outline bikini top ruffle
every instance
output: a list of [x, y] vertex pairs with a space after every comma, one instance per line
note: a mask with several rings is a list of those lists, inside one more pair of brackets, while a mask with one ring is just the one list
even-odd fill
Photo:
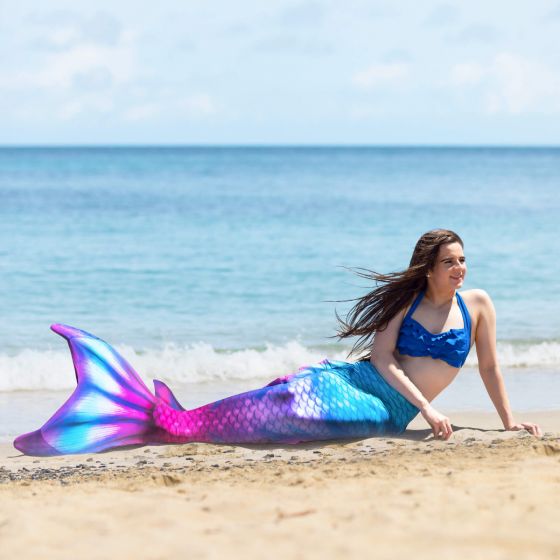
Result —
[[423, 297], [425, 291], [421, 291], [403, 320], [397, 342], [397, 348], [400, 354], [414, 356], [414, 357], [429, 356], [435, 359], [440, 359], [452, 366], [458, 368], [462, 367], [466, 360], [471, 347], [471, 318], [462, 297], [456, 292], [457, 301], [462, 313], [464, 324], [463, 329], [453, 329], [437, 334], [431, 333], [415, 320], [411, 316]]

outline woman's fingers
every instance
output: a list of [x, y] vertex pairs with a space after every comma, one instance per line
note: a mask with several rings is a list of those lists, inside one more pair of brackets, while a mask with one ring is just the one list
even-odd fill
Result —
[[451, 424], [449, 418], [441, 414], [430, 407], [428, 407], [422, 410], [422, 414], [432, 429], [434, 439], [440, 438], [447, 440], [451, 436], [452, 432]]
[[542, 436], [542, 432], [540, 428], [537, 424], [529, 423], [524, 423], [523, 425], [525, 429], [535, 436]]
[[542, 431], [539, 425], [534, 423], [522, 422], [524, 423], [515, 424], [508, 428], [508, 430], [518, 430], [525, 429], [529, 433], [537, 437], [542, 437]]
[[525, 422], [524, 427], [527, 431], [533, 435], [537, 435], [535, 433], [535, 429], [534, 425], [527, 423], [526, 424]]
[[440, 433], [442, 439], [447, 440], [452, 436], [452, 430], [451, 425], [449, 419], [446, 419], [436, 422], [432, 425], [433, 434], [436, 439], [440, 437]]

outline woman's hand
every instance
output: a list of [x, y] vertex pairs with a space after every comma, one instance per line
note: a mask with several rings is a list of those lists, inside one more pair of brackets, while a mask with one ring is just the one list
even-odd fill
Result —
[[429, 403], [421, 408], [421, 414], [431, 427], [433, 432], [434, 438], [439, 438], [447, 440], [451, 437], [453, 431], [451, 425], [449, 418], [438, 412]]
[[506, 430], [511, 431], [516, 431], [524, 429], [528, 431], [532, 435], [539, 437], [542, 437], [542, 433], [541, 429], [537, 424], [525, 422], [526, 423], [521, 423], [513, 424], [506, 428]]

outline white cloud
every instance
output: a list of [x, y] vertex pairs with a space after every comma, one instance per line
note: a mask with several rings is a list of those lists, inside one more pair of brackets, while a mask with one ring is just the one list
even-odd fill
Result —
[[153, 103], [144, 103], [127, 108], [124, 112], [123, 115], [124, 120], [131, 122], [136, 122], [148, 120], [156, 116], [160, 113], [160, 108], [157, 104]]
[[475, 63], [461, 63], [453, 66], [451, 72], [451, 84], [458, 86], [469, 86], [479, 84], [487, 72], [482, 65]]
[[[89, 119], [109, 113], [118, 121], [132, 123], [162, 120], [167, 121], [178, 118], [193, 119], [208, 118], [218, 112], [218, 107], [209, 94], [194, 92], [190, 95], [173, 88], [169, 91], [154, 79], [155, 71], [141, 63], [142, 45], [137, 31], [123, 30], [118, 20], [111, 16], [100, 12], [91, 17], [84, 17], [69, 11], [60, 21], [52, 14], [30, 19], [30, 24], [36, 28], [33, 55], [25, 67], [7, 77], [0, 74], [0, 88], [16, 95], [22, 91], [29, 92], [27, 98], [18, 102], [18, 110], [33, 115], [38, 96], [41, 100], [43, 114], [45, 105], [49, 106], [48, 114], [60, 121], [77, 121], [84, 118]], [[151, 87], [140, 87], [148, 83]]]
[[382, 55], [382, 59], [384, 63], [409, 63], [413, 61], [413, 58], [410, 52], [404, 49], [400, 48], [395, 48], [387, 51]]
[[111, 87], [113, 83], [112, 73], [105, 67], [93, 67], [74, 75], [73, 79], [73, 83], [78, 90], [87, 91], [105, 90]]
[[449, 3], [442, 3], [433, 8], [424, 23], [429, 26], [438, 27], [446, 26], [454, 23], [458, 21], [460, 15], [459, 10], [456, 5]]
[[123, 40], [118, 45], [114, 46], [87, 44], [80, 44], [65, 50], [47, 52], [41, 59], [40, 67], [21, 71], [12, 75], [7, 79], [0, 79], [0, 86], [12, 90], [35, 88], [60, 91], [74, 88], [79, 90], [82, 86], [86, 92], [92, 87], [102, 87], [112, 84], [127, 84], [136, 77], [139, 66], [132, 32], [123, 35]]
[[355, 85], [361, 88], [368, 89], [372, 89], [381, 85], [399, 82], [406, 78], [409, 74], [409, 68], [408, 64], [399, 62], [397, 63], [374, 64], [363, 70], [354, 74], [352, 80]]
[[[42, 29], [42, 37], [51, 46], [38, 52], [34, 51], [25, 66], [7, 75], [0, 74], [0, 87], [6, 95], [15, 96], [18, 113], [43, 118], [49, 115], [59, 120], [70, 121], [85, 116], [93, 117], [115, 111], [119, 100], [124, 98], [142, 72], [137, 49], [136, 35], [133, 31], [122, 32], [113, 19], [100, 16], [89, 19], [98, 23], [87, 32], [98, 40], [84, 39], [84, 34], [77, 29], [75, 21], [69, 16], [57, 25], [53, 24], [49, 29]], [[41, 21], [45, 28], [49, 27]], [[111, 44], [117, 39], [117, 44]], [[54, 48], [56, 43], [60, 48]]]
[[560, 19], [560, 4], [550, 10], [547, 14], [543, 19], [546, 21], [552, 20], [556, 20]]
[[115, 47], [105, 46], [87, 45], [77, 46], [67, 51], [50, 54], [43, 69], [36, 74], [34, 80], [37, 86], [52, 88], [69, 88], [74, 82], [76, 77], [91, 71], [98, 71], [103, 68], [115, 83], [125, 83], [131, 80], [135, 73], [137, 67], [135, 52], [130, 44], [125, 43]]
[[82, 25], [82, 32], [84, 40], [95, 43], [109, 46], [118, 44], [122, 33], [122, 27], [120, 22], [111, 15], [105, 12], [97, 12]]
[[365, 104], [356, 104], [358, 105], [351, 106], [348, 113], [351, 119], [360, 121], [362, 120], [376, 118], [381, 116], [385, 114], [385, 111], [377, 105]]
[[89, 17], [84, 17], [74, 12], [59, 13], [55, 12], [29, 16], [28, 20], [31, 25], [38, 33], [38, 37], [33, 41], [33, 45], [41, 49], [54, 50], [64, 50], [82, 44], [93, 44], [111, 46], [118, 44], [122, 33], [122, 26], [118, 19], [107, 13], [98, 11]]
[[334, 50], [332, 45], [329, 42], [316, 37], [310, 37], [309, 35], [301, 36], [290, 33], [284, 34], [274, 34], [263, 37], [254, 41], [250, 48], [252, 52], [265, 54], [272, 53], [279, 53], [283, 55], [294, 53], [305, 55], [318, 56], [331, 54]]
[[206, 117], [214, 115], [218, 110], [217, 106], [210, 96], [206, 94], [194, 94], [178, 102], [178, 109], [185, 115], [189, 117]]
[[63, 49], [78, 42], [80, 38], [80, 32], [77, 26], [70, 25], [57, 28], [47, 31], [42, 41], [38, 42], [37, 45], [40, 46], [44, 45], [56, 49]]
[[284, 25], [291, 27], [301, 25], [317, 25], [324, 17], [326, 12], [325, 5], [318, 1], [314, 0], [304, 0], [302, 1], [288, 4], [278, 16], [278, 22]]
[[56, 113], [61, 120], [68, 121], [85, 114], [94, 114], [98, 115], [112, 111], [114, 106], [113, 101], [108, 96], [93, 94], [74, 98], [60, 104]]
[[450, 77], [450, 83], [456, 87], [469, 90], [476, 90], [480, 97], [480, 101], [487, 112], [492, 113], [500, 113], [517, 114], [529, 112], [560, 112], [560, 71], [537, 61], [511, 53], [504, 52], [497, 55], [487, 63], [483, 64], [470, 62], [457, 64], [451, 68]]
[[533, 61], [506, 53], [497, 56], [494, 62], [493, 69], [494, 78], [499, 86], [488, 99], [487, 108], [492, 112], [499, 112], [504, 111], [512, 113], [520, 113], [525, 110], [538, 109], [540, 104], [554, 105], [556, 110], [560, 109], [558, 98], [560, 94], [560, 73], [539, 62]]
[[80, 114], [84, 109], [84, 104], [78, 100], [74, 100], [61, 106], [58, 112], [58, 116], [63, 120], [70, 120]]
[[167, 118], [171, 117], [175, 119], [179, 118], [196, 119], [211, 117], [218, 112], [218, 107], [212, 98], [208, 94], [198, 93], [181, 99], [176, 99], [169, 97], [153, 102], [140, 103], [132, 106], [126, 109], [123, 114], [124, 121], [133, 122], [138, 122], [150, 120], [156, 118]]
[[499, 34], [496, 28], [490, 25], [484, 24], [470, 24], [459, 31], [455, 33], [447, 35], [448, 40], [453, 43], [459, 43], [462, 45], [473, 43], [481, 43], [486, 44], [495, 42], [498, 38]]
[[[27, 19], [32, 37], [27, 43], [33, 46], [25, 62], [7, 78], [0, 77], [0, 86], [10, 91], [37, 90], [43, 95], [49, 92], [62, 95], [66, 92], [74, 98], [83, 94], [88, 94], [93, 90], [107, 89], [115, 85], [128, 84], [137, 76], [139, 68], [137, 49], [137, 32], [123, 30], [119, 21], [111, 15], [103, 12], [97, 12], [87, 18], [69, 11], [59, 12], [55, 11], [36, 15], [30, 15]], [[76, 113], [75, 105], [68, 104], [66, 114]]]

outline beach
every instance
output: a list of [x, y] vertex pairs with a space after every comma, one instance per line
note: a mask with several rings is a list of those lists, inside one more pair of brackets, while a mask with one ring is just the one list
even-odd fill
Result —
[[22, 456], [7, 443], [0, 446], [0, 538], [3, 558], [98, 558], [119, 557], [151, 560], [178, 557], [215, 558], [260, 558], [274, 555], [283, 558], [327, 558], [360, 557], [373, 554], [376, 558], [431, 557], [508, 558], [560, 558], [560, 543], [557, 518], [560, 483], [560, 410], [517, 414], [519, 420], [539, 422], [545, 435], [538, 439], [524, 431], [504, 432], [495, 413], [460, 413], [453, 415], [454, 434], [449, 441], [434, 440], [421, 417], [414, 420], [402, 436], [340, 442], [321, 442], [291, 446], [242, 446], [198, 444], [141, 447], [94, 454], [42, 458]]

